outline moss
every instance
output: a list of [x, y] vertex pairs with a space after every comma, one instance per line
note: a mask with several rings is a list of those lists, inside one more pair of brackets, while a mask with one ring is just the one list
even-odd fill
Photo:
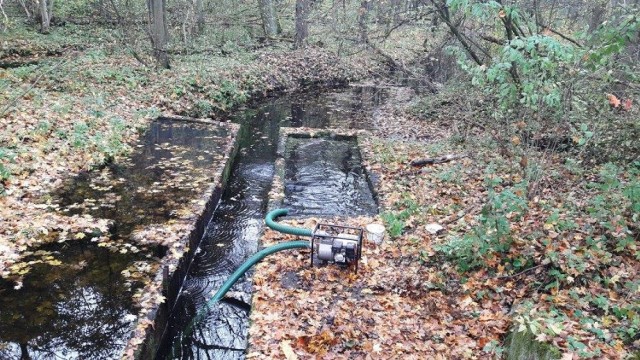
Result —
[[547, 344], [536, 341], [532, 334], [525, 332], [512, 332], [507, 338], [505, 347], [507, 360], [549, 360], [558, 359], [562, 356], [559, 350]]

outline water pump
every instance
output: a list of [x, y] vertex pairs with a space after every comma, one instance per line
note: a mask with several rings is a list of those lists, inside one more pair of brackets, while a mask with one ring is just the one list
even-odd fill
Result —
[[315, 258], [324, 263], [332, 263], [345, 266], [353, 266], [357, 274], [358, 267], [358, 263], [362, 253], [362, 242], [363, 232], [362, 228], [334, 225], [320, 223], [314, 229], [311, 240], [311, 266], [313, 266]]

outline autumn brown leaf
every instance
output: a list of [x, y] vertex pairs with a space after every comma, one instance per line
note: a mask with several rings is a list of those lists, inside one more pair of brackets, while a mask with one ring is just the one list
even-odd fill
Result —
[[611, 107], [616, 108], [617, 108], [620, 106], [621, 102], [615, 95], [611, 94], [607, 94], [607, 98]]

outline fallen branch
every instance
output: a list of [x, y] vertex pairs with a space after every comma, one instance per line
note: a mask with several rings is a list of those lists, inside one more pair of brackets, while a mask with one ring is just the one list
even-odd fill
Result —
[[465, 216], [475, 212], [477, 208], [479, 208], [482, 206], [479, 204], [471, 204], [473, 205], [469, 206], [465, 209], [455, 214], [453, 214], [441, 220], [440, 223], [446, 226], [450, 225], [457, 222], [461, 219], [465, 217]]
[[410, 165], [415, 167], [429, 165], [444, 163], [454, 160], [467, 157], [469, 156], [466, 154], [449, 154], [444, 156], [433, 158], [418, 159], [411, 161]]
[[509, 275], [506, 275], [495, 277], [497, 279], [508, 279], [513, 278], [519, 276], [523, 274], [531, 271], [545, 266], [549, 264], [547, 263], [543, 263], [526, 269], [517, 273]]
[[74, 59], [72, 57], [68, 59], [64, 59], [51, 67], [47, 70], [42, 72], [25, 90], [21, 92], [16, 95], [6, 103], [5, 107], [0, 111], [0, 119], [4, 117], [11, 109], [11, 107], [15, 105], [20, 99], [31, 91], [38, 83], [43, 77], [62, 65], [69, 63]]

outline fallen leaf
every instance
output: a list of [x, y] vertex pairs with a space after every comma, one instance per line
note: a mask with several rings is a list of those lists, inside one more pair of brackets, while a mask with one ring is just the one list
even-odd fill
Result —
[[620, 106], [621, 102], [615, 95], [611, 94], [607, 94], [607, 96], [609, 103], [612, 107], [617, 108]]
[[291, 342], [289, 340], [281, 342], [280, 346], [287, 360], [297, 360], [298, 358], [291, 346]]

